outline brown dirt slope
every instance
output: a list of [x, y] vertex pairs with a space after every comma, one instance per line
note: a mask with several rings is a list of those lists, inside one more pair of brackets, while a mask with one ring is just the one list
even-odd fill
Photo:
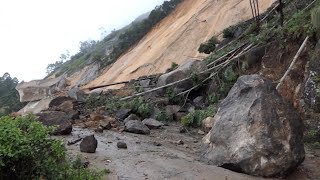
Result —
[[[172, 62], [180, 64], [192, 57], [201, 58], [197, 50], [199, 45], [229, 26], [248, 19], [252, 17], [251, 12], [250, 5], [248, 0], [184, 0], [177, 8], [174, 12], [163, 20], [134, 47], [115, 62], [111, 67], [106, 70], [97, 78], [89, 83], [86, 87], [90, 87], [105, 84], [133, 79], [141, 76], [162, 73], [171, 66]], [[275, 0], [259, 0], [261, 12], [262, 12], [272, 5]]]

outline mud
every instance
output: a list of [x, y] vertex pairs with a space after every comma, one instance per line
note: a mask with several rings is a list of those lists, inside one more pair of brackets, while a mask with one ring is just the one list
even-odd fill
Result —
[[[162, 129], [156, 130], [152, 130], [150, 136], [140, 135], [125, 132], [109, 131], [105, 131], [102, 133], [95, 133], [91, 130], [78, 127], [74, 128], [72, 135], [64, 137], [65, 143], [90, 134], [95, 134], [98, 141], [98, 147], [96, 153], [92, 154], [80, 153], [79, 148], [80, 142], [67, 147], [68, 151], [73, 155], [79, 155], [90, 162], [90, 168], [109, 169], [111, 172], [105, 179], [117, 180], [146, 179], [161, 179], [212, 180], [248, 180], [265, 179], [263, 178], [255, 177], [230, 171], [219, 167], [207, 165], [198, 160], [198, 152], [201, 146], [201, 142], [202, 136], [196, 133], [196, 129], [183, 134], [179, 133], [179, 128], [178, 124], [170, 124], [170, 126], [166, 126]], [[313, 154], [311, 158], [309, 154], [304, 164], [291, 176], [285, 179], [293, 180], [296, 179], [315, 179], [319, 174], [316, 169], [319, 165], [319, 159]], [[116, 143], [120, 141], [127, 143], [129, 149], [118, 149]], [[183, 141], [184, 145], [177, 145], [179, 140]]]

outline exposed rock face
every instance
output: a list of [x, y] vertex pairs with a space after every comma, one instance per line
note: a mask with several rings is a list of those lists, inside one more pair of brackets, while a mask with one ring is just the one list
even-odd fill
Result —
[[164, 127], [164, 124], [154, 119], [146, 119], [141, 122], [149, 128], [152, 129], [158, 129], [162, 127], [163, 125]]
[[98, 141], [97, 140], [94, 136], [95, 135], [89, 135], [91, 136], [86, 136], [82, 141], [80, 144], [80, 150], [81, 152], [90, 153], [95, 153], [96, 149], [98, 145]]
[[132, 120], [128, 121], [125, 125], [125, 131], [138, 134], [150, 134], [150, 129], [140, 121], [138, 120]]
[[303, 125], [299, 116], [290, 104], [279, 95], [270, 81], [258, 75], [241, 76], [229, 93], [226, 99], [221, 103], [218, 111], [214, 118], [214, 123], [212, 129], [204, 139], [207, 144], [202, 157], [211, 164], [252, 175], [268, 177], [285, 175], [293, 170], [303, 162], [305, 153], [302, 139], [303, 135]]
[[[180, 66], [175, 70], [165, 74], [161, 75], [158, 80], [157, 86], [162, 86], [181, 80], [190, 77], [191, 74], [194, 73], [198, 73], [203, 71], [207, 69], [205, 63], [201, 61], [197, 60], [191, 60], [193, 59], [189, 60], [184, 64]], [[175, 93], [176, 92], [181, 92], [188, 89], [192, 87], [194, 83], [193, 84], [192, 80], [186, 80], [174, 86]], [[205, 75], [201, 75], [203, 76], [199, 76], [199, 80], [205, 78]]]
[[70, 121], [69, 122], [70, 116], [64, 112], [60, 111], [44, 111], [46, 112], [42, 112], [35, 115], [37, 115], [40, 122], [47, 126], [58, 126], [54, 133], [56, 135], [67, 135], [71, 133], [72, 131], [72, 125]]
[[36, 80], [28, 82], [23, 82], [19, 84], [18, 84], [16, 88], [19, 93], [20, 97], [20, 101], [23, 102], [35, 101], [43, 99], [53, 95], [58, 92], [66, 88], [69, 84], [67, 80], [63, 77], [59, 77], [57, 78], [41, 80]]
[[77, 100], [78, 101], [83, 101], [81, 102], [85, 101], [86, 97], [85, 93], [79, 88], [76, 87], [71, 89], [68, 91], [68, 96]]

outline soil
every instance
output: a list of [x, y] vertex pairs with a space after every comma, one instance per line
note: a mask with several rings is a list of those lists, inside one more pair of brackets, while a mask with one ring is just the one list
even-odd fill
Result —
[[[117, 180], [142, 179], [163, 179], [218, 180], [248, 180], [265, 179], [263, 178], [250, 176], [234, 172], [218, 167], [205, 164], [199, 161], [199, 151], [201, 148], [201, 142], [202, 136], [197, 133], [197, 129], [190, 130], [185, 133], [179, 133], [179, 124], [171, 123], [162, 129], [152, 130], [150, 135], [141, 135], [123, 132], [109, 130], [102, 133], [96, 133], [92, 130], [75, 127], [71, 135], [62, 138], [67, 142], [92, 134], [94, 134], [98, 141], [98, 147], [96, 153], [91, 154], [81, 153], [79, 149], [80, 142], [73, 145], [67, 146], [68, 151], [73, 155], [80, 155], [86, 160], [90, 162], [89, 168], [108, 169], [112, 172], [106, 176], [105, 179]], [[292, 180], [316, 179], [320, 177], [320, 172], [316, 170], [320, 164], [320, 151], [308, 150], [305, 162], [290, 176], [285, 179]], [[125, 142], [129, 149], [117, 149], [117, 142]], [[184, 143], [177, 144], [181, 139]]]

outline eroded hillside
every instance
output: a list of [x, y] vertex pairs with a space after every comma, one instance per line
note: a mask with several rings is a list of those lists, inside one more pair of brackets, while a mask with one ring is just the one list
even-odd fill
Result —
[[[99, 77], [89, 83], [86, 87], [98, 86], [105, 84], [133, 79], [141, 76], [161, 73], [171, 66], [172, 62], [180, 64], [191, 58], [200, 58], [204, 56], [197, 51], [200, 44], [204, 42], [213, 36], [218, 34], [224, 29], [229, 26], [248, 19], [252, 17], [249, 1], [245, 0], [184, 0], [177, 8], [174, 12], [162, 21], [150, 32], [133, 48], [118, 59], [111, 67], [106, 69]], [[259, 2], [261, 12], [265, 11], [275, 0], [263, 0]]]

